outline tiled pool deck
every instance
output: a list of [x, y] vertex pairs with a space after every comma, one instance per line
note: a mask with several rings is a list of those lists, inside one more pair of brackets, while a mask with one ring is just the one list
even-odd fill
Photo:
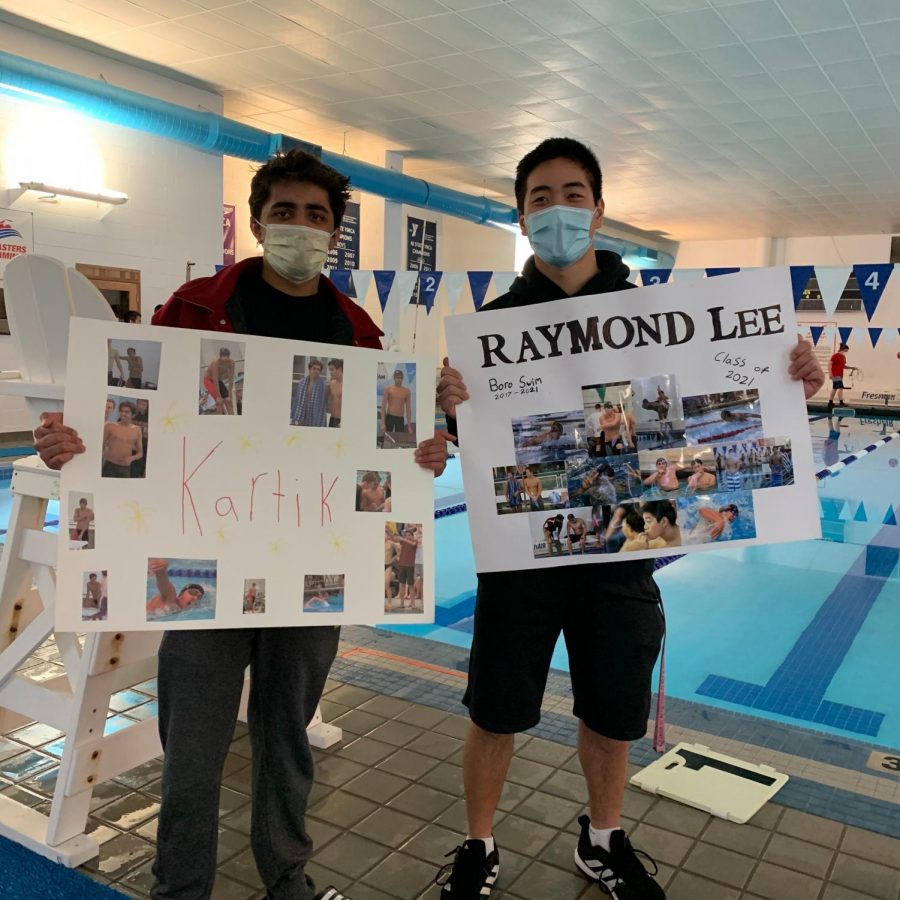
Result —
[[[628, 788], [624, 821], [636, 844], [656, 858], [669, 900], [851, 900], [900, 899], [900, 775], [870, 767], [871, 746], [689, 703], [668, 700], [668, 741], [696, 740], [750, 762], [767, 762], [792, 776], [786, 787], [745, 826]], [[307, 822], [317, 848], [310, 870], [320, 887], [334, 882], [354, 900], [437, 900], [434, 874], [465, 832], [461, 755], [467, 720], [459, 703], [464, 681], [464, 653], [460, 649], [370, 628], [347, 627], [322, 706], [326, 719], [342, 727], [345, 740], [330, 751], [315, 751], [318, 769]], [[551, 673], [541, 726], [519, 739], [494, 830], [501, 850], [501, 875], [494, 896], [549, 900], [605, 896], [573, 870], [572, 853], [586, 794], [574, 747], [575, 729], [567, 676]], [[160, 760], [155, 760], [95, 789], [89, 828], [102, 844], [101, 855], [81, 870], [132, 897], [147, 897], [159, 805]], [[249, 849], [249, 743], [244, 726], [238, 727], [226, 765], [220, 803], [219, 875], [213, 900], [246, 900], [265, 897]], [[60, 734], [39, 724], [0, 737], [1, 790], [31, 805], [46, 807], [54, 784]], [[120, 727], [155, 713], [153, 681], [115, 696], [109, 726]], [[48, 645], [28, 661], [32, 677], [48, 677], [58, 671], [54, 646]], [[633, 745], [632, 772], [656, 757], [646, 739]]]

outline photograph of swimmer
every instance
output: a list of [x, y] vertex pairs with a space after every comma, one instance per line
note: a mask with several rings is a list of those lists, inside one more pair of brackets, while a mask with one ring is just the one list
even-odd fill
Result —
[[596, 554], [604, 552], [604, 536], [611, 517], [611, 507], [574, 504], [570, 507], [562, 510], [531, 513], [529, 519], [533, 553], [535, 559]]
[[216, 600], [217, 560], [211, 560], [150, 558], [147, 565], [148, 573], [146, 593], [146, 618], [147, 622], [158, 621], [210, 620], [215, 618]]
[[762, 457], [763, 481], [762, 487], [778, 487], [794, 484], [794, 473], [790, 438], [762, 438], [760, 444]]
[[131, 341], [124, 339], [108, 339], [108, 386], [128, 387], [134, 389], [157, 390], [160, 370], [161, 343], [156, 341]]
[[339, 613], [344, 611], [345, 592], [344, 594], [345, 576], [342, 574], [321, 574], [319, 575], [305, 575], [304, 582], [302, 608], [302, 613]]
[[81, 617], [82, 621], [106, 621], [108, 614], [108, 576], [106, 570], [94, 570], [83, 574], [82, 585], [82, 612]]
[[638, 454], [602, 458], [590, 457], [586, 459], [571, 459], [567, 461], [566, 475], [570, 506], [583, 505], [615, 505], [621, 502], [636, 499], [642, 497], [642, 488], [640, 474], [637, 469], [638, 465]]
[[619, 505], [612, 511], [609, 522], [602, 536], [602, 543], [604, 551], [610, 554], [636, 552], [667, 546], [662, 538], [656, 537], [657, 547], [651, 548], [640, 503], [628, 503]]
[[587, 447], [590, 455], [603, 457], [623, 454], [636, 451], [635, 419], [632, 400], [633, 394], [630, 382], [614, 383], [582, 386]]
[[682, 546], [752, 539], [756, 537], [756, 531], [752, 491], [740, 491], [679, 498], [677, 502], [681, 535]]
[[343, 384], [343, 359], [309, 356], [294, 356], [293, 361], [292, 388], [290, 404], [290, 424], [294, 426], [340, 428]]
[[149, 400], [111, 395], [106, 398], [103, 431], [101, 466], [101, 476], [111, 478], [145, 478], [147, 455], [147, 431], [149, 416]]
[[640, 470], [629, 473], [640, 480], [644, 498], [660, 497], [676, 494], [691, 494], [720, 490], [720, 484], [716, 468], [717, 464], [713, 448], [695, 446], [642, 451], [638, 456]]
[[397, 449], [414, 448], [416, 444], [415, 410], [416, 406], [416, 365], [412, 363], [379, 362], [377, 369], [376, 392], [377, 416], [377, 447], [384, 449]]
[[644, 522], [644, 531], [647, 541], [647, 549], [664, 549], [681, 546], [682, 542], [680, 511], [674, 499], [647, 500], [640, 504], [640, 512]]
[[568, 498], [566, 467], [562, 460], [549, 463], [539, 463], [528, 466], [519, 466], [497, 467], [493, 469], [496, 508], [498, 514], [518, 513], [547, 509], [562, 509], [568, 504]]
[[242, 411], [242, 400], [244, 373], [245, 344], [241, 342], [203, 339], [201, 343], [199, 373], [199, 401], [198, 410], [201, 415], [240, 415]]
[[726, 442], [730, 439], [744, 440], [763, 437], [763, 430], [758, 391], [752, 390], [699, 395], [683, 398], [685, 436], [688, 444], [706, 444]]
[[243, 593], [243, 614], [261, 614], [265, 612], [266, 594], [266, 580], [263, 578], [245, 579]]
[[684, 416], [680, 391], [674, 374], [632, 379], [633, 405], [637, 446], [638, 450], [682, 446], [686, 443], [684, 432]]
[[542, 414], [512, 419], [512, 425], [515, 450], [516, 464], [523, 465], [560, 460], [574, 452], [586, 450], [584, 413], [582, 409]]
[[424, 585], [423, 574], [422, 524], [387, 522], [385, 526], [385, 613], [420, 613], [424, 611], [423, 589]]
[[68, 493], [67, 510], [67, 522], [70, 540], [69, 549], [95, 549], [95, 516], [93, 508], [93, 494], [89, 492], [73, 492]]
[[355, 510], [362, 512], [391, 512], [391, 473], [386, 471], [358, 470], [356, 476], [356, 491]]

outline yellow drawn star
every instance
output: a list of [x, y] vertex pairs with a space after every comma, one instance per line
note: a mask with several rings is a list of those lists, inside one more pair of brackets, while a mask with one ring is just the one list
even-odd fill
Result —
[[173, 409], [174, 404], [170, 404], [162, 420], [162, 425], [165, 430], [170, 431], [179, 431], [185, 419], [185, 417]]
[[339, 552], [343, 549], [343, 541], [341, 537], [337, 535], [332, 535], [331, 540], [332, 545], [335, 550]]
[[344, 441], [340, 439], [336, 440], [334, 445], [335, 451], [338, 456], [342, 455], [343, 450], [344, 450], [346, 445]]
[[222, 527], [217, 530], [215, 534], [218, 541], [224, 543], [228, 541], [229, 535], [228, 529]]
[[142, 532], [146, 531], [148, 526], [148, 521], [151, 511], [143, 509], [138, 502], [132, 501], [125, 504], [125, 508], [131, 510], [126, 521], [131, 525], [133, 529]]
[[244, 436], [240, 438], [240, 443], [239, 445], [242, 452], [249, 450], [254, 449], [256, 445], [256, 439], [252, 437]]
[[283, 546], [279, 540], [270, 544], [270, 550], [273, 554], [278, 555], [282, 552]]
[[300, 433], [295, 431], [288, 435], [286, 439], [286, 444], [290, 449], [296, 442], [297, 444], [301, 443], [301, 437]]

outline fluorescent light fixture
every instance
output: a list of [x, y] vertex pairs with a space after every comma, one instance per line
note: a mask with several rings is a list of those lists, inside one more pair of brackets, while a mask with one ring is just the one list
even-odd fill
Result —
[[87, 191], [47, 184], [40, 182], [20, 182], [20, 188], [44, 193], [51, 196], [59, 195], [116, 205], [120, 205], [128, 202], [128, 195], [122, 192], [104, 189], [96, 191]]

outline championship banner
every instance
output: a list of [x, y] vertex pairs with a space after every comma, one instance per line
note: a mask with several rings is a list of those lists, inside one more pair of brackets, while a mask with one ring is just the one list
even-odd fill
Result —
[[703, 280], [530, 305], [522, 308], [454, 317], [445, 322], [450, 363], [462, 372], [471, 399], [458, 406], [458, 423], [469, 523], [478, 571], [497, 571], [658, 557], [699, 550], [809, 539], [820, 535], [812, 450], [802, 386], [787, 375], [789, 353], [797, 341], [792, 289], [788, 269], [767, 269]]
[[17, 256], [27, 253], [33, 252], [33, 213], [10, 209], [0, 208], [0, 284], [3, 283], [4, 270], [8, 262]]
[[434, 358], [234, 334], [72, 319], [64, 415], [87, 447], [61, 471], [61, 521], [57, 579], [57, 628], [67, 631], [140, 630], [431, 622], [434, 608], [433, 475], [413, 462], [415, 443], [433, 434]]

